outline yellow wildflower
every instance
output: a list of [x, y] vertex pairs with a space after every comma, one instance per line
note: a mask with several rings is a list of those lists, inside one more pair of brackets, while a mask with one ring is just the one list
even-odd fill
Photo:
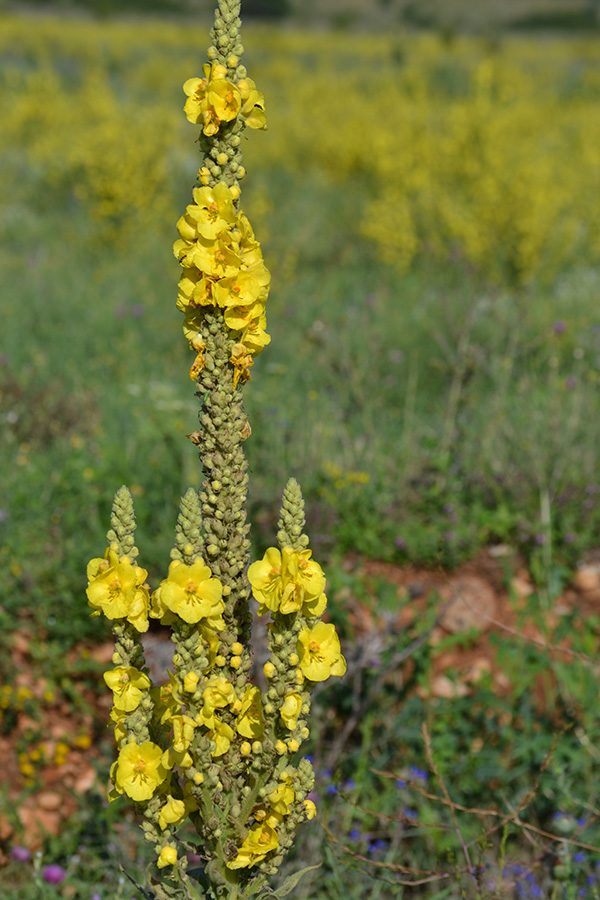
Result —
[[228, 868], [235, 869], [253, 866], [265, 858], [266, 855], [277, 847], [279, 842], [275, 830], [269, 825], [261, 823], [251, 827], [247, 836], [238, 851], [237, 856], [226, 864]]
[[121, 748], [116, 764], [114, 780], [117, 791], [124, 793], [135, 801], [147, 800], [151, 797], [158, 786], [166, 779], [168, 774], [162, 763], [163, 750], [151, 741], [145, 741], [141, 744], [130, 743]]
[[151, 615], [160, 618], [164, 613], [165, 607], [188, 623], [194, 624], [203, 619], [213, 628], [221, 630], [225, 627], [222, 617], [224, 606], [222, 598], [222, 586], [218, 579], [212, 577], [210, 570], [201, 559], [189, 566], [176, 560], [171, 563], [168, 576], [154, 593], [152, 598], [153, 608]]
[[303, 700], [300, 694], [296, 692], [292, 692], [287, 694], [279, 711], [282, 718], [287, 728], [292, 731], [296, 728], [298, 718], [301, 712]]
[[332, 675], [342, 677], [346, 670], [346, 661], [341, 652], [339, 639], [334, 624], [319, 622], [311, 629], [303, 628], [298, 636], [297, 651], [300, 661], [300, 669], [304, 676], [312, 681], [323, 681]]
[[196, 689], [198, 684], [199, 678], [198, 674], [194, 672], [188, 672], [183, 679], [183, 688], [186, 693], [194, 693]]
[[304, 802], [304, 808], [306, 819], [309, 820], [313, 819], [317, 814], [316, 806], [312, 800], [306, 799]]
[[233, 347], [229, 360], [234, 367], [233, 387], [236, 388], [239, 382], [244, 383], [250, 378], [249, 369], [253, 364], [253, 360], [246, 347], [240, 343], [236, 343]]
[[238, 114], [241, 108], [241, 97], [238, 88], [232, 83], [223, 78], [217, 78], [209, 82], [207, 89], [207, 99], [211, 110], [219, 123], [233, 120]]
[[248, 579], [252, 588], [253, 595], [260, 605], [258, 612], [262, 614], [266, 609], [278, 611], [283, 588], [282, 575], [282, 553], [276, 548], [269, 548], [262, 559], [251, 564], [248, 569]]
[[249, 78], [241, 79], [238, 85], [242, 103], [241, 109], [241, 113], [244, 117], [246, 125], [251, 128], [266, 130], [267, 126], [264, 105], [264, 97], [256, 88], [254, 81]]
[[178, 753], [186, 751], [191, 743], [196, 725], [195, 721], [190, 717], [184, 714], [174, 715], [170, 718], [173, 728], [173, 738], [172, 745], [174, 750]]
[[134, 667], [117, 666], [114, 670], [104, 673], [103, 678], [108, 687], [114, 692], [114, 705], [117, 710], [128, 712], [135, 710], [143, 697], [143, 691], [151, 686], [151, 682], [148, 676]]
[[186, 818], [186, 807], [184, 801], [174, 798], [170, 795], [168, 795], [165, 803], [160, 810], [158, 824], [163, 831], [169, 825], [179, 825]]
[[259, 298], [263, 289], [270, 283], [270, 274], [265, 265], [260, 261], [250, 268], [244, 269], [229, 277], [224, 277], [214, 284], [214, 296], [216, 305], [220, 307], [230, 307], [247, 306], [255, 303]]
[[289, 814], [291, 805], [294, 801], [295, 797], [295, 793], [290, 783], [291, 779], [289, 778], [284, 782], [279, 784], [269, 795], [269, 799], [272, 809], [275, 814], [283, 816]]
[[251, 685], [247, 687], [242, 700], [242, 704], [240, 712], [236, 720], [236, 727], [239, 734], [246, 738], [254, 740], [260, 740], [264, 735], [264, 722], [262, 706], [262, 698], [261, 693], [258, 687]]
[[156, 864], [158, 868], [162, 868], [168, 865], [174, 865], [177, 861], [177, 851], [175, 847], [171, 845], [166, 845], [161, 851], [158, 857]]
[[126, 618], [140, 633], [148, 630], [148, 615], [149, 595], [145, 583], [147, 571], [132, 564], [128, 557], [124, 556], [120, 559], [115, 551], [107, 549], [104, 559], [94, 559], [89, 562], [87, 571], [89, 583], [86, 591], [89, 605], [96, 610], [103, 612], [110, 619]]
[[233, 729], [225, 723], [220, 720], [215, 716], [212, 721], [214, 723], [208, 733], [209, 738], [215, 742], [216, 748], [210, 752], [212, 757], [220, 756], [227, 752], [233, 739], [234, 735]]
[[193, 197], [194, 203], [187, 206], [186, 215], [180, 219], [181, 229], [178, 222], [178, 231], [185, 240], [195, 240], [198, 235], [210, 240], [214, 240], [225, 230], [236, 221], [237, 217], [234, 207], [230, 189], [226, 184], [219, 182], [213, 188], [205, 186], [193, 189]]

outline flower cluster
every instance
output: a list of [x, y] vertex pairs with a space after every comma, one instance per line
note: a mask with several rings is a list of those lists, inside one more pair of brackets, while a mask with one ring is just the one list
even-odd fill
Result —
[[[192, 77], [184, 83], [183, 90], [188, 98], [184, 106], [184, 110], [189, 121], [195, 124], [202, 124], [203, 135], [212, 136], [217, 134], [222, 123], [232, 121], [239, 115], [243, 116], [246, 125], [255, 129], [266, 129], [266, 120], [263, 95], [257, 91], [254, 82], [248, 78], [240, 79], [237, 85], [226, 79], [227, 68], [223, 65], [206, 63], [203, 67], [204, 78]], [[237, 66], [238, 58], [233, 56], [228, 62], [233, 66]]]
[[[293, 758], [307, 737], [311, 687], [332, 675], [343, 676], [346, 666], [334, 626], [319, 619], [327, 606], [325, 575], [307, 548], [302, 494], [292, 478], [284, 491], [277, 548], [270, 548], [263, 559], [250, 565], [246, 518], [247, 464], [240, 444], [251, 434], [240, 396], [254, 357], [267, 343], [265, 308], [270, 278], [250, 224], [237, 205], [244, 172], [239, 147], [242, 128], [265, 128], [263, 99], [239, 62], [239, 0], [219, 0], [204, 77], [185, 82], [187, 118], [202, 126], [200, 145], [204, 158], [190, 204], [176, 226], [180, 236], [173, 249], [183, 269], [176, 303], [185, 316], [184, 332], [197, 355], [190, 372], [202, 402], [199, 431], [190, 436], [199, 448], [205, 476], [200, 492], [189, 490], [182, 499], [168, 573], [153, 592], [147, 583], [147, 571], [136, 564], [132, 495], [123, 486], [115, 497], [106, 554], [88, 564], [88, 601], [95, 615], [102, 613], [111, 620], [116, 642], [112, 668], [103, 677], [114, 698], [111, 714], [118, 754], [111, 771], [113, 787], [109, 798], [129, 797], [142, 817], [145, 838], [155, 846], [156, 862], [150, 882], [153, 897], [239, 900], [256, 894], [274, 896], [266, 880], [278, 870], [300, 823], [317, 813], [309, 796], [315, 780], [310, 760]], [[174, 652], [166, 683], [152, 684], [141, 639], [151, 619], [170, 629]], [[258, 615], [269, 614], [269, 659], [264, 669], [268, 687], [263, 692], [252, 680], [250, 587], [258, 604]], [[202, 857], [202, 878], [193, 879], [183, 847]], [[176, 832], [185, 821], [193, 824], [199, 843], [183, 842]], [[281, 889], [287, 895], [297, 879]]]
[[190, 370], [191, 380], [196, 380], [205, 363], [205, 344], [201, 327], [207, 310], [215, 308], [222, 311], [225, 324], [235, 339], [229, 359], [234, 368], [234, 386], [248, 379], [253, 359], [271, 340], [266, 330], [265, 303], [269, 292], [270, 274], [264, 263], [259, 243], [245, 214], [235, 208], [240, 195], [239, 181], [245, 173], [239, 162], [240, 131], [246, 126], [256, 129], [267, 128], [263, 97], [241, 66], [237, 55], [231, 54], [227, 61], [237, 83], [227, 78], [228, 67], [214, 62], [204, 66], [204, 78], [190, 78], [183, 84], [187, 99], [184, 107], [188, 120], [202, 126], [202, 136], [215, 139], [208, 149], [206, 161], [197, 174], [199, 185], [193, 189], [193, 201], [176, 225], [181, 238], [174, 243], [174, 253], [183, 269], [176, 304], [185, 315], [184, 332], [196, 356]]
[[[184, 331], [191, 348], [198, 354], [189, 372], [194, 381], [204, 364], [203, 352], [205, 347], [200, 328], [206, 307], [216, 307], [221, 310], [226, 324], [236, 337], [236, 343], [232, 350], [231, 361], [236, 368], [237, 380], [246, 381], [253, 357], [271, 340], [265, 329], [266, 323], [265, 306], [271, 276], [264, 264], [259, 244], [244, 213], [234, 211], [236, 189], [218, 181], [214, 186], [196, 187], [193, 192], [194, 203], [189, 205], [177, 225], [181, 238], [174, 243], [174, 252], [183, 269], [176, 305], [185, 315]], [[199, 174], [200, 180], [209, 180], [209, 170], [203, 167]]]

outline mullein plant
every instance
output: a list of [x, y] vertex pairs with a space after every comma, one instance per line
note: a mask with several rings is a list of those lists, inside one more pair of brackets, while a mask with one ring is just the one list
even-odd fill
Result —
[[[111, 714], [118, 754], [111, 770], [111, 800], [126, 794], [141, 818], [144, 836], [156, 852], [143, 893], [144, 897], [219, 900], [285, 896], [292, 892], [302, 872], [290, 876], [276, 892], [268, 884], [281, 865], [301, 822], [317, 814], [309, 795], [315, 782], [311, 763], [297, 753], [307, 737], [311, 690], [317, 682], [345, 674], [346, 664], [334, 626], [321, 620], [327, 604], [323, 569], [312, 559], [304, 529], [304, 506], [299, 485], [291, 478], [284, 490], [276, 546], [250, 565], [246, 505], [248, 474], [242, 444], [251, 433], [241, 397], [255, 357], [269, 341], [264, 311], [271, 279], [249, 221], [239, 206], [242, 168], [241, 138], [245, 128], [266, 129], [264, 100], [241, 63], [239, 0], [219, 0], [203, 75], [184, 82], [186, 118], [201, 128], [199, 139], [202, 161], [191, 203], [178, 223], [174, 252], [182, 268], [177, 303], [184, 316], [184, 333], [195, 355], [190, 371], [200, 402], [199, 429], [188, 437], [198, 446], [204, 477], [199, 493], [190, 488], [182, 499], [167, 576], [152, 592], [138, 558], [132, 497], [126, 486], [115, 494], [105, 556], [89, 562], [87, 595], [90, 607], [111, 620], [115, 639], [114, 667], [103, 676], [114, 697]], [[153, 685], [145, 661], [141, 637], [148, 629], [150, 616], [169, 629], [174, 651], [167, 683]], [[265, 691], [252, 682], [252, 595], [258, 616], [268, 615], [268, 660], [264, 666]], [[190, 854], [201, 859], [199, 868], [189, 869]]]

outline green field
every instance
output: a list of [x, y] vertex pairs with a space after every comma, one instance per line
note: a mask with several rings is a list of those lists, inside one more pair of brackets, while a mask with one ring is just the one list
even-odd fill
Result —
[[[303, 484], [311, 546], [328, 573], [332, 614], [354, 662], [354, 680], [318, 696], [314, 752], [325, 827], [305, 826], [293, 864], [324, 859], [324, 867], [296, 890], [299, 900], [404, 897], [402, 881], [426, 880], [405, 896], [597, 898], [598, 825], [597, 680], [598, 616], [571, 609], [557, 622], [550, 618], [576, 568], [598, 546], [599, 500], [600, 269], [599, 191], [600, 47], [591, 37], [455, 37], [440, 34], [314, 32], [260, 25], [247, 29], [247, 67], [266, 97], [269, 129], [247, 139], [243, 202], [273, 276], [267, 323], [272, 342], [257, 359], [245, 395], [249, 419], [250, 511], [255, 559], [273, 540], [281, 492], [290, 474]], [[125, 806], [104, 807], [103, 792], [112, 751], [98, 707], [100, 667], [88, 658], [95, 644], [110, 640], [106, 623], [89, 617], [84, 595], [86, 562], [103, 552], [113, 492], [126, 483], [134, 495], [144, 562], [155, 582], [166, 567], [180, 495], [203, 478], [189, 434], [197, 428], [197, 404], [175, 299], [178, 269], [170, 248], [197, 171], [196, 130], [183, 121], [181, 82], [200, 71], [205, 29], [172, 22], [119, 22], [7, 16], [0, 20], [0, 188], [0, 561], [0, 667], [3, 749], [14, 758], [24, 802], [46, 786], [44, 764], [29, 752], [47, 737], [43, 730], [68, 707], [92, 741], [99, 778], [58, 835], [47, 835], [35, 865], [10, 858], [13, 846], [32, 843], [6, 783], [0, 796], [1, 895], [9, 900], [142, 896], [119, 874], [117, 861], [140, 878], [145, 850]], [[495, 637], [498, 664], [511, 685], [503, 696], [487, 676], [463, 697], [430, 699], [424, 691], [433, 670], [433, 645], [418, 638], [434, 624], [435, 602], [401, 631], [385, 634], [385, 617], [413, 602], [383, 579], [368, 579], [350, 560], [363, 559], [449, 571], [490, 547], [510, 547], [504, 581], [527, 569], [533, 589], [521, 614], [534, 620], [543, 640], [587, 655], [573, 662], [510, 636]], [[379, 642], [370, 656], [352, 613], [359, 607], [381, 615]], [[335, 734], [352, 713], [351, 691], [362, 712], [343, 752], [331, 756]], [[496, 819], [458, 810], [460, 830], [444, 803], [442, 781], [464, 808], [497, 809]], [[42, 877], [40, 865], [60, 863], [69, 875], [55, 887]], [[477, 632], [446, 636], [445, 650], [477, 645]], [[425, 754], [421, 723], [429, 725], [435, 762]], [[415, 641], [407, 669], [395, 657]], [[17, 658], [30, 671], [30, 681], [18, 681]]]

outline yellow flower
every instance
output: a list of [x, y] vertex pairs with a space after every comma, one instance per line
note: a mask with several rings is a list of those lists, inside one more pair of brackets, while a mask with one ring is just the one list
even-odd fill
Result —
[[279, 711], [282, 718], [287, 728], [292, 732], [297, 726], [297, 720], [301, 712], [302, 706], [302, 698], [300, 694], [296, 692], [292, 692], [287, 694]]
[[220, 756], [227, 752], [233, 739], [234, 735], [233, 729], [225, 723], [221, 721], [215, 715], [212, 720], [213, 724], [208, 733], [209, 738], [216, 743], [215, 749], [211, 751], [211, 756], [214, 757]]
[[[233, 120], [238, 114], [241, 108], [241, 97], [238, 88], [232, 83], [223, 78], [217, 78], [209, 82], [207, 89], [207, 99], [212, 112], [219, 122], [227, 122]], [[208, 132], [204, 129], [205, 134]]]
[[158, 857], [156, 864], [158, 868], [162, 868], [168, 865], [174, 865], [177, 861], [177, 851], [175, 847], [167, 844], [161, 851]]
[[298, 636], [297, 651], [300, 660], [299, 665], [304, 676], [312, 681], [324, 681], [331, 675], [342, 677], [346, 670], [346, 661], [341, 652], [339, 639], [333, 624], [329, 623], [318, 622], [312, 629], [303, 628]]
[[269, 801], [274, 813], [281, 816], [289, 814], [291, 805], [294, 801], [295, 797], [295, 793], [291, 785], [291, 780], [289, 777], [286, 781], [278, 785], [269, 795]]
[[[270, 335], [265, 331], [266, 319], [265, 315], [251, 321], [240, 336], [240, 340], [248, 349], [251, 353], [255, 355], [262, 351], [263, 348], [270, 343], [271, 339]], [[224, 317], [227, 318], [227, 310]]]
[[149, 799], [160, 784], [166, 779], [168, 774], [162, 763], [163, 752], [160, 747], [150, 741], [145, 741], [141, 745], [130, 743], [121, 748], [117, 761], [114, 780], [116, 789], [121, 793], [125, 794], [135, 801], [140, 801]]
[[278, 611], [283, 588], [282, 575], [282, 553], [276, 548], [268, 548], [263, 559], [252, 563], [248, 569], [248, 579], [252, 588], [253, 595], [263, 609], [259, 608], [259, 615], [267, 609], [274, 611]]
[[306, 799], [304, 802], [304, 808], [306, 819], [309, 820], [313, 819], [317, 814], [316, 806], [312, 800]]
[[308, 616], [318, 616], [324, 611], [327, 600], [323, 592], [326, 580], [321, 568], [311, 557], [311, 550], [297, 551], [285, 546], [281, 552], [273, 547], [267, 550], [262, 561], [255, 562], [249, 567], [248, 574], [254, 597], [259, 603], [259, 615], [264, 614], [265, 608], [287, 614], [301, 611]]
[[169, 682], [163, 684], [151, 690], [151, 695], [153, 702], [153, 717], [162, 725], [174, 716], [180, 713], [180, 705], [176, 697], [177, 691], [177, 686], [175, 677], [169, 672]]
[[213, 628], [221, 630], [225, 627], [222, 617], [224, 606], [222, 598], [222, 586], [218, 579], [212, 577], [210, 570], [201, 559], [189, 566], [176, 560], [171, 564], [168, 576], [153, 594], [153, 616], [159, 618], [163, 616], [165, 607], [188, 623], [194, 624], [203, 619]]
[[211, 721], [215, 709], [221, 709], [232, 705], [236, 699], [234, 687], [225, 677], [218, 677], [210, 680], [203, 692], [203, 699], [204, 707], [202, 711], [204, 722], [208, 727], [212, 727]]
[[240, 343], [233, 344], [233, 348], [229, 360], [234, 367], [233, 388], [237, 387], [239, 382], [244, 383], [250, 378], [249, 368], [253, 365], [253, 360], [246, 347]]
[[208, 109], [208, 102], [206, 98], [206, 90], [208, 83], [208, 74], [210, 71], [210, 66], [206, 65], [204, 67], [205, 74], [203, 78], [195, 77], [187, 79], [183, 86], [183, 89], [188, 98], [185, 103], [184, 110], [189, 121], [195, 124], [200, 123], [203, 119], [204, 112]]
[[184, 714], [174, 715], [170, 719], [173, 729], [173, 749], [178, 753], [182, 753], [186, 751], [191, 743], [196, 725], [195, 721], [190, 717]]
[[148, 676], [134, 667], [119, 666], [103, 675], [106, 684], [114, 692], [114, 705], [117, 710], [128, 712], [135, 710], [143, 697], [143, 691], [151, 686], [151, 682]]
[[239, 81], [238, 88], [242, 99], [241, 113], [244, 117], [247, 126], [254, 129], [259, 129], [266, 130], [267, 126], [264, 105], [264, 97], [256, 88], [253, 79], [246, 78]]
[[240, 712], [236, 720], [236, 727], [239, 734], [246, 738], [253, 740], [261, 740], [264, 735], [264, 723], [261, 693], [258, 687], [251, 685], [247, 687], [242, 700], [242, 704]]
[[279, 842], [275, 830], [269, 825], [261, 823], [251, 827], [247, 836], [238, 851], [237, 857], [227, 862], [227, 867], [231, 869], [250, 867], [261, 861], [268, 853], [276, 848]]
[[112, 619], [126, 618], [140, 633], [148, 630], [148, 615], [149, 595], [145, 583], [147, 571], [132, 564], [128, 557], [124, 555], [120, 560], [115, 550], [107, 549], [104, 559], [94, 559], [89, 563], [87, 572], [89, 583], [86, 591], [89, 605], [96, 610], [102, 611], [107, 618]]
[[198, 674], [194, 672], [189, 672], [184, 676], [183, 683], [183, 688], [186, 693], [194, 693], [196, 689], [198, 684], [199, 678]]
[[126, 716], [127, 716], [126, 712], [117, 710], [113, 707], [110, 712], [110, 718], [114, 725], [114, 737], [115, 743], [119, 746], [121, 742], [127, 738], [128, 732], [125, 724]]
[[158, 821], [161, 829], [163, 830], [169, 825], [178, 825], [186, 818], [186, 807], [184, 801], [174, 798], [169, 794], [165, 803], [161, 808]]
[[210, 240], [214, 240], [231, 225], [236, 222], [237, 216], [233, 205], [233, 201], [229, 187], [220, 181], [213, 187], [194, 188], [193, 193], [194, 204], [188, 205], [186, 214], [183, 218], [180, 234], [185, 240], [195, 240], [198, 235]]
[[247, 306], [255, 303], [259, 298], [263, 289], [270, 283], [270, 274], [262, 260], [250, 268], [240, 270], [234, 275], [222, 278], [215, 283], [213, 293], [216, 305], [220, 307], [230, 307]]
[[227, 325], [231, 330], [242, 331], [250, 326], [253, 321], [258, 321], [262, 318], [266, 325], [266, 316], [264, 316], [264, 302], [259, 299], [248, 305], [243, 305], [228, 307], [224, 309], [224, 318]]

